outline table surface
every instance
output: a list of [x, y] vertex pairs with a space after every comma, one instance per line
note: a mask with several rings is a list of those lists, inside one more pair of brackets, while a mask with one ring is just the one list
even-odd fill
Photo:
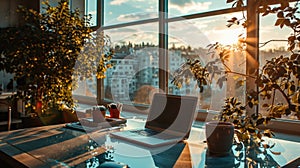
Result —
[[[240, 152], [233, 150], [231, 155], [224, 157], [215, 157], [208, 155], [205, 140], [204, 127], [193, 126], [188, 140], [178, 144], [165, 147], [150, 149], [120, 140], [111, 138], [109, 135], [112, 131], [126, 130], [136, 128], [143, 128], [145, 123], [145, 119], [133, 118], [127, 120], [126, 127], [119, 128], [112, 127], [92, 132], [84, 132], [70, 129], [65, 127], [65, 124], [24, 129], [0, 133], [0, 148], [1, 158], [4, 158], [15, 166], [23, 165], [30, 167], [96, 167], [104, 163], [111, 163], [112, 160], [115, 163], [123, 163], [132, 168], [161, 167], [215, 167], [247, 167], [245, 161], [245, 155], [240, 155], [241, 158], [236, 157]], [[272, 150], [274, 152], [280, 152], [279, 156], [269, 151], [265, 154], [256, 155], [257, 158], [261, 158], [264, 164], [273, 165], [273, 167], [281, 167], [288, 164], [296, 160], [296, 166], [300, 165], [299, 161], [300, 153], [300, 143], [291, 141], [276, 139], [267, 139], [267, 141], [271, 141], [276, 144]]]

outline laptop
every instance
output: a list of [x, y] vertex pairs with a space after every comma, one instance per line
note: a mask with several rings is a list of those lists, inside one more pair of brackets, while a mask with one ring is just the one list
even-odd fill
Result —
[[149, 147], [156, 147], [170, 144], [174, 144], [188, 138], [195, 115], [197, 103], [198, 98], [191, 96], [183, 96], [173, 95], [161, 93], [155, 93], [150, 107], [149, 112], [146, 123], [144, 128], [133, 130], [128, 130], [117, 132], [110, 133], [111, 137], [128, 141], [137, 144]]

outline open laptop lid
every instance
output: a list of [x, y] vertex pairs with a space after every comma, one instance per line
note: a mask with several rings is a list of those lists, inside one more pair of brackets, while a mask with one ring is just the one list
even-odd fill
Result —
[[189, 96], [184, 96], [172, 95], [161, 93], [155, 93], [150, 108], [148, 117], [146, 123], [145, 127], [159, 132], [164, 132], [169, 133], [180, 136], [184, 136], [188, 134], [191, 128], [192, 123], [194, 119], [197, 103], [197, 97]]

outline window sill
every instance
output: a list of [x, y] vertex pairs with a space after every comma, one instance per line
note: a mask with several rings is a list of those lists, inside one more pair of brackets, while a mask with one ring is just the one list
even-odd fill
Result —
[[265, 126], [261, 127], [264, 128], [269, 129], [273, 131], [273, 132], [277, 132], [287, 134], [296, 135], [300, 135], [300, 122], [298, 121], [289, 120], [283, 119], [278, 118], [278, 119], [271, 120], [269, 124]]
[[[284, 119], [280, 119], [272, 120], [267, 126], [263, 126], [260, 128], [265, 129], [269, 129], [276, 133], [280, 133], [292, 135], [300, 135], [300, 121], [296, 121]], [[143, 114], [148, 114], [149, 110], [149, 106], [147, 105], [136, 104], [134, 105], [128, 105], [124, 104], [123, 107], [123, 111], [134, 112], [132, 113]], [[205, 110], [201, 109], [203, 110], [198, 110], [197, 117], [196, 115], [196, 120], [199, 121], [205, 122], [213, 120], [214, 116], [219, 112], [215, 111]], [[91, 97], [75, 95], [74, 98], [78, 100], [79, 103], [83, 104], [92, 105], [96, 105], [97, 103], [96, 99], [95, 97]], [[104, 102], [107, 103], [111, 103], [109, 102]]]
[[[269, 129], [274, 132], [276, 133], [280, 133], [292, 135], [300, 135], [300, 121], [298, 120], [290, 120], [278, 118], [279, 119], [274, 119], [270, 121], [268, 125], [260, 127], [263, 129]], [[198, 121], [202, 121], [206, 122], [207, 121], [211, 121], [213, 118], [218, 112], [215, 111], [199, 110], [196, 118]]]

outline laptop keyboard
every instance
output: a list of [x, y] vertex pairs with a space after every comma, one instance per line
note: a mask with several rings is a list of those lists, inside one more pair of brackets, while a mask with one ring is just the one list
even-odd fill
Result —
[[140, 130], [134, 130], [130, 131], [130, 132], [139, 134], [143, 136], [151, 136], [161, 139], [168, 139], [179, 138], [176, 136], [172, 135], [159, 132], [149, 129], [144, 129]]
[[159, 133], [159, 132], [149, 129], [144, 129], [140, 130], [134, 130], [129, 132], [137, 133], [144, 136], [153, 136]]

